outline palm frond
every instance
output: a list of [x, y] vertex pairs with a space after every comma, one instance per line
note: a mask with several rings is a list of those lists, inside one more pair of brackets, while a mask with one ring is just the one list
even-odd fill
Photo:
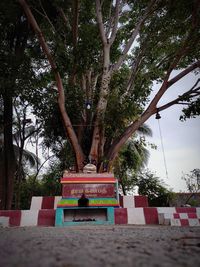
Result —
[[153, 133], [151, 129], [148, 125], [144, 123], [145, 124], [141, 125], [141, 128], [140, 126], [137, 132], [140, 134], [144, 134], [143, 135], [152, 137]]
[[[27, 150], [23, 149], [23, 159], [29, 163], [31, 167], [36, 167], [34, 166], [40, 165], [40, 159], [33, 153]], [[17, 160], [19, 157], [19, 147], [15, 145], [12, 146], [14, 146], [14, 150]]]
[[[25, 135], [25, 137], [27, 137], [32, 134], [35, 130], [35, 126], [31, 125], [26, 127], [25, 127], [24, 131]], [[15, 140], [19, 141], [20, 137], [20, 135], [21, 131], [19, 130], [20, 131], [16, 131], [13, 135], [14, 140]]]

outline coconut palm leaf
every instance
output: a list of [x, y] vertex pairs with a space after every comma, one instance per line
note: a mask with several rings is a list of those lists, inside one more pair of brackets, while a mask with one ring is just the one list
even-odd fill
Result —
[[151, 129], [148, 125], [144, 123], [144, 124], [140, 126], [138, 130], [137, 129], [138, 134], [143, 134], [141, 135], [152, 137], [153, 133]]
[[[36, 131], [35, 126], [31, 125], [30, 126], [26, 126], [24, 130], [25, 139], [26, 139]], [[19, 141], [20, 139], [20, 137], [21, 131], [20, 130], [16, 131], [13, 135], [13, 137], [15, 141]]]
[[[23, 160], [28, 162], [32, 168], [33, 167], [40, 165], [40, 159], [33, 153], [27, 150], [23, 149]], [[17, 145], [13, 145], [14, 147], [14, 151], [17, 159], [19, 159], [19, 147]]]

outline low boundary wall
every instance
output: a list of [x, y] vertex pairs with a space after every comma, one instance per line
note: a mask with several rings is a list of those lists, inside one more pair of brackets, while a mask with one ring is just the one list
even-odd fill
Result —
[[[176, 223], [173, 224], [173, 220], [168, 223], [172, 222], [171, 225], [180, 226], [193, 225], [189, 220], [195, 219], [188, 216], [188, 223], [182, 224], [182, 217], [178, 218], [176, 214], [182, 213], [187, 214], [197, 214], [196, 218], [200, 218], [200, 208], [178, 207], [148, 207], [148, 202], [146, 197], [140, 196], [120, 196], [120, 202], [121, 208], [114, 208], [114, 218], [115, 224], [127, 224], [144, 225], [149, 224], [153, 225], [164, 224], [161, 220], [165, 220], [166, 216], [173, 219], [176, 219]], [[58, 202], [61, 198], [61, 196], [52, 197], [33, 197], [32, 200], [30, 210], [4, 210], [0, 211], [0, 226], [6, 227], [13, 226], [55, 226], [55, 212]]]
[[[55, 209], [43, 209], [41, 210], [24, 210], [20, 211], [16, 210], [6, 211], [0, 211], [0, 224], [3, 226], [55, 226]], [[125, 224], [146, 225], [150, 224], [159, 225], [159, 216], [160, 212], [168, 214], [170, 209], [166, 207], [161, 208], [151, 207], [146, 207], [142, 208], [114, 208], [114, 216], [115, 224]], [[180, 213], [177, 211], [181, 211], [180, 208], [171, 208], [172, 213]], [[200, 208], [192, 208], [192, 211], [200, 215]], [[184, 208], [184, 213], [191, 213], [191, 208]], [[182, 226], [182, 224], [176, 223], [177, 226]]]

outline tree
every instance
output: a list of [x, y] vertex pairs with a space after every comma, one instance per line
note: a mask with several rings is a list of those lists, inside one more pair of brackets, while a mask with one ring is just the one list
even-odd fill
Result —
[[150, 206], [158, 207], [165, 206], [169, 206], [169, 202], [173, 197], [173, 192], [167, 188], [163, 181], [161, 180], [152, 173], [147, 170], [148, 171], [143, 172], [140, 174], [138, 176], [136, 184], [138, 187], [138, 193], [141, 195], [147, 195]]
[[[38, 136], [39, 132], [39, 127], [35, 127], [35, 126], [30, 118], [27, 118], [29, 104], [27, 102], [23, 102], [19, 97], [13, 102], [14, 110], [14, 126], [13, 124], [14, 132], [13, 136], [14, 141], [14, 145], [13, 143], [15, 153], [16, 161], [15, 184], [15, 188], [14, 192], [15, 198], [15, 208], [19, 210], [20, 202], [20, 193], [21, 185], [22, 181], [26, 179], [25, 167], [26, 169], [28, 165], [29, 169], [34, 167], [38, 170], [40, 162], [38, 157], [38, 153], [35, 154], [25, 149], [25, 146], [29, 140], [34, 135]], [[37, 143], [35, 147], [37, 148]]]
[[46, 174], [43, 175], [41, 179], [36, 179], [35, 174], [31, 175], [29, 175], [25, 180], [24, 179], [20, 185], [20, 196], [19, 209], [30, 209], [31, 202], [32, 196], [59, 196], [61, 191], [61, 189], [60, 178], [62, 174], [62, 170], [60, 168], [59, 164], [58, 164], [54, 162], [53, 166], [50, 165]]
[[[84, 160], [88, 157], [98, 165], [98, 171], [103, 171], [103, 161], [108, 161], [108, 170], [110, 170], [115, 159], [122, 147], [141, 125], [156, 113], [177, 104], [196, 102], [200, 93], [199, 81], [190, 89], [185, 87], [185, 92], [169, 103], [159, 106], [159, 101], [167, 90], [185, 76], [191, 72], [198, 69], [200, 65], [198, 44], [199, 44], [200, 24], [199, 13], [200, 5], [199, 1], [181, 1], [177, 2], [156, 0], [135, 2], [118, 0], [114, 1], [104, 1], [96, 0], [95, 4], [89, 1], [74, 1], [65, 3], [56, 1], [33, 1], [18, 0], [47, 58], [56, 82], [59, 109], [65, 130], [66, 136], [70, 143], [75, 156], [77, 171], [82, 169]], [[79, 117], [70, 116], [69, 103], [70, 90], [72, 94], [77, 92], [82, 98], [73, 100]], [[160, 88], [150, 103], [145, 108], [154, 80], [160, 84]], [[123, 114], [123, 118], [119, 115], [120, 120], [114, 121], [116, 114], [116, 108]], [[172, 78], [173, 71], [178, 69], [179, 73]], [[83, 98], [88, 105], [83, 104]], [[112, 120], [111, 126], [107, 123]], [[84, 146], [87, 138], [87, 147]], [[112, 114], [114, 108], [115, 114]]]
[[[1, 107], [0, 112], [1, 121], [0, 130], [1, 139], [0, 156], [0, 209], [10, 209], [11, 207], [13, 197], [15, 176], [16, 169], [21, 166], [15, 152], [20, 152], [18, 155], [21, 159], [22, 151], [25, 154], [23, 149], [20, 151], [16, 149], [18, 147], [13, 146], [14, 128], [14, 118], [13, 114], [14, 106], [14, 99], [21, 97], [26, 96], [26, 90], [32, 92], [33, 80], [34, 82], [34, 89], [39, 87], [42, 83], [40, 73], [34, 71], [34, 61], [36, 56], [33, 51], [36, 47], [33, 40], [27, 20], [26, 20], [20, 7], [15, 1], [1, 1], [0, 6], [0, 20], [1, 34], [0, 39], [1, 43], [0, 52], [0, 59], [1, 63], [0, 70], [0, 103]], [[30, 47], [32, 48], [30, 53]], [[37, 52], [37, 58], [38, 56], [38, 50]]]
[[191, 193], [189, 197], [186, 199], [185, 204], [189, 203], [190, 200], [194, 194], [200, 192], [200, 169], [197, 168], [193, 170], [189, 173], [191, 174], [184, 174], [182, 177], [182, 178], [186, 183], [187, 188], [190, 193]]
[[12, 127], [13, 123], [13, 98], [16, 92], [16, 80], [19, 72], [22, 71], [22, 61], [25, 63], [23, 56], [27, 38], [28, 26], [27, 22], [21, 20], [21, 11], [16, 4], [11, 1], [7, 3], [1, 2], [0, 6], [1, 14], [0, 18], [1, 34], [1, 43], [0, 56], [1, 60], [0, 75], [1, 76], [0, 87], [1, 104], [3, 108], [1, 131], [3, 144], [0, 154], [0, 193], [0, 209], [10, 209], [11, 207], [14, 185], [14, 175], [16, 167], [16, 161], [14, 152]]
[[136, 185], [137, 181], [137, 175], [147, 164], [149, 156], [149, 152], [146, 147], [145, 136], [152, 136], [152, 134], [151, 130], [147, 125], [143, 125], [143, 127], [139, 128], [138, 135], [131, 139], [123, 146], [118, 155], [118, 156], [115, 161], [114, 166], [114, 173], [116, 177], [119, 181], [119, 185], [120, 185], [124, 195], [126, 195], [129, 191], [133, 190]]

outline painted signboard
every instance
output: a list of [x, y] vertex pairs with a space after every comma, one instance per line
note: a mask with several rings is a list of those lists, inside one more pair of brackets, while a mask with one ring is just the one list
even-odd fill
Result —
[[110, 198], [114, 198], [115, 196], [115, 185], [113, 184], [63, 184], [62, 189], [62, 196], [65, 198], [80, 198], [83, 193], [84, 193], [87, 198], [97, 198], [101, 197]]

